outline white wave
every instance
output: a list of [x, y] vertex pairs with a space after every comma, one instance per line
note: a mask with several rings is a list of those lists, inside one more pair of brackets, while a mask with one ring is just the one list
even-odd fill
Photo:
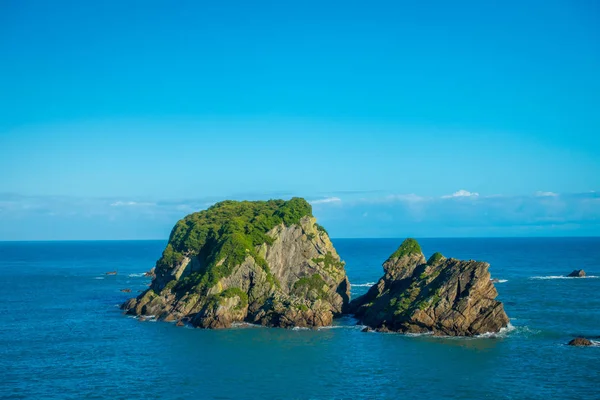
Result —
[[134, 316], [135, 319], [145, 322], [155, 322], [157, 321], [157, 317], [154, 315], [137, 315], [139, 316]]
[[410, 337], [414, 337], [429, 336], [434, 335], [434, 332], [432, 331], [427, 331], [429, 332], [417, 333], [406, 333], [403, 335]]
[[232, 323], [232, 328], [266, 328], [263, 326], [258, 324], [254, 324], [246, 322], [234, 322], [236, 323]]
[[363, 330], [366, 326], [364, 325], [332, 325], [330, 326], [326, 326], [318, 327], [317, 330], [321, 330], [338, 329]]
[[496, 280], [492, 279], [491, 280], [495, 282], [493, 283], [505, 283], [509, 281], [506, 279], [498, 279]]
[[591, 340], [592, 346], [596, 347], [600, 347], [600, 341]]
[[511, 332], [515, 331], [517, 329], [509, 322], [507, 326], [500, 329], [499, 332], [488, 332], [474, 336], [477, 338], [490, 338], [505, 337]]
[[301, 327], [295, 326], [297, 327], [293, 327], [291, 330], [295, 331], [299, 331], [310, 330], [310, 328], [306, 327]]
[[600, 276], [599, 276], [587, 275], [589, 276], [579, 277], [558, 276], [537, 276], [531, 277], [528, 279], [541, 280], [562, 279], [595, 279], [600, 278]]
[[131, 273], [133, 274], [128, 274], [128, 277], [141, 277], [145, 276], [145, 273]]
[[96, 277], [94, 279], [99, 280], [103, 280], [106, 278], [102, 277]]
[[368, 287], [372, 286], [377, 282], [366, 282], [368, 283], [356, 284], [351, 284], [351, 287]]

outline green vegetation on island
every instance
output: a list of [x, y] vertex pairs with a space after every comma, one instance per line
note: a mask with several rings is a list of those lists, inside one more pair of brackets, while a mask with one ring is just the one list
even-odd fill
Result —
[[273, 239], [266, 233], [282, 222], [286, 227], [298, 223], [303, 216], [312, 216], [312, 206], [303, 198], [293, 198], [288, 201], [280, 200], [258, 201], [223, 201], [212, 206], [206, 210], [191, 214], [178, 222], [172, 230], [168, 244], [157, 264], [157, 269], [169, 269], [181, 262], [184, 257], [191, 254], [197, 256], [204, 267], [203, 271], [194, 274], [179, 282], [179, 287], [198, 286], [197, 290], [207, 289], [212, 286], [221, 278], [230, 274], [235, 266], [240, 264], [250, 255], [268, 274], [273, 283], [277, 283], [269, 270], [268, 263], [256, 252], [256, 246], [272, 243]]
[[294, 198], [290, 200], [248, 201], [222, 201], [205, 210], [191, 214], [176, 223], [161, 258], [156, 263], [153, 282], [147, 291], [123, 304], [123, 308], [133, 315], [152, 315], [168, 321], [181, 320], [201, 328], [224, 328], [241, 321], [281, 327], [330, 325], [333, 317], [345, 311], [349, 301], [349, 286], [344, 267], [324, 228], [320, 227], [313, 216], [311, 206], [305, 199]]
[[395, 258], [400, 258], [402, 257], [416, 254], [417, 255], [422, 253], [421, 248], [417, 241], [411, 238], [407, 238], [409, 239], [404, 240], [397, 250], [388, 258], [392, 259]]

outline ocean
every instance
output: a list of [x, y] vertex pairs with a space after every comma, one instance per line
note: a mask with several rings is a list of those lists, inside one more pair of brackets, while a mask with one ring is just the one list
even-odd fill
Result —
[[[600, 346], [581, 348], [565, 346], [570, 339], [577, 336], [600, 337], [600, 238], [498, 238], [490, 239], [419, 239], [426, 257], [437, 251], [455, 258], [483, 260], [491, 264], [492, 277], [500, 279], [496, 286], [512, 325], [500, 334], [473, 338], [447, 338], [362, 332], [351, 317], [337, 319], [333, 327], [316, 330], [291, 330], [242, 326], [227, 330], [205, 330], [179, 327], [167, 322], [142, 322], [122, 314], [117, 305], [146, 288], [150, 280], [142, 275], [153, 266], [167, 242], [161, 241], [31, 242], [0, 242], [0, 378], [0, 398], [21, 399], [150, 399], [399, 399], [600, 399]], [[353, 297], [360, 295], [383, 274], [381, 264], [403, 239], [332, 239], [339, 254], [345, 260]], [[563, 278], [575, 268], [586, 270], [588, 278]], [[110, 277], [104, 273], [115, 269], [119, 274]], [[129, 287], [132, 293], [120, 292]]]

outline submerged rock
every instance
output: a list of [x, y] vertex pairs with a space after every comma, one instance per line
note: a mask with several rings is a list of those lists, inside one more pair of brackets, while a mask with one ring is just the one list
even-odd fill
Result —
[[582, 337], [578, 337], [571, 340], [568, 344], [568, 345], [573, 346], [591, 346], [592, 344], [592, 342], [588, 339]]
[[497, 293], [488, 271], [489, 265], [484, 262], [468, 261], [446, 258], [439, 253], [435, 254], [426, 262], [419, 245], [414, 239], [406, 239], [383, 265], [385, 274], [366, 294], [352, 301], [349, 307], [361, 323], [380, 331], [386, 332], [421, 333], [432, 332], [437, 335], [470, 336], [490, 332], [497, 332], [508, 325], [509, 321], [501, 303], [495, 300]]
[[121, 289], [120, 291], [126, 293], [130, 293], [131, 291], [131, 289], [129, 288], [123, 288], [125, 289]]
[[117, 275], [117, 271], [108, 271], [110, 272], [106, 272], [105, 275]]
[[218, 203], [206, 210], [189, 215], [178, 222], [171, 232], [169, 242], [154, 270], [155, 275], [149, 289], [121, 306], [131, 315], [156, 315], [160, 319], [180, 320], [184, 318], [194, 326], [205, 328], [226, 328], [237, 322], [247, 322], [278, 327], [317, 327], [331, 324], [333, 317], [346, 311], [349, 299], [349, 286], [344, 266], [324, 229], [317, 224], [309, 203], [299, 197], [288, 201], [278, 200], [247, 202], [226, 201]]
[[566, 276], [571, 277], [585, 277], [586, 275], [584, 270], [582, 269], [578, 269], [580, 270], [576, 270], [572, 271], [569, 275]]

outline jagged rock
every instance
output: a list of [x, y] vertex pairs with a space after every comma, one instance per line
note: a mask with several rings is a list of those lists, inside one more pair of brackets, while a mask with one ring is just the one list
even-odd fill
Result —
[[144, 273], [144, 277], [150, 277], [154, 278], [155, 276], [155, 268], [152, 268], [152, 269]]
[[379, 331], [387, 332], [420, 333], [432, 332], [437, 335], [469, 336], [490, 332], [497, 332], [508, 325], [509, 320], [504, 311], [502, 303], [495, 300], [497, 292], [490, 279], [489, 264], [482, 262], [447, 259], [437, 252], [426, 262], [419, 245], [414, 239], [406, 239], [383, 265], [385, 274], [366, 294], [352, 301], [349, 307], [360, 322]]
[[163, 317], [163, 320], [167, 322], [171, 322], [176, 320], [177, 318], [172, 314], [167, 314], [167, 315]]
[[592, 344], [592, 342], [588, 339], [582, 337], [578, 337], [573, 339], [568, 343], [568, 345], [573, 346], [591, 346]]
[[154, 277], [148, 290], [121, 305], [131, 315], [156, 315], [160, 319], [177, 319], [188, 318], [191, 325], [204, 328], [225, 328], [242, 321], [277, 327], [317, 327], [331, 324], [333, 317], [347, 311], [349, 296], [349, 286], [344, 267], [325, 230], [317, 224], [309, 204], [303, 199], [295, 198], [288, 201], [278, 200], [255, 202], [226, 201], [214, 205], [207, 210], [192, 214], [179, 221], [173, 229], [167, 246], [154, 269]]
[[576, 270], [572, 271], [569, 275], [566, 276], [571, 277], [585, 277], [586, 275], [585, 271], [582, 269], [578, 269], [580, 270]]

